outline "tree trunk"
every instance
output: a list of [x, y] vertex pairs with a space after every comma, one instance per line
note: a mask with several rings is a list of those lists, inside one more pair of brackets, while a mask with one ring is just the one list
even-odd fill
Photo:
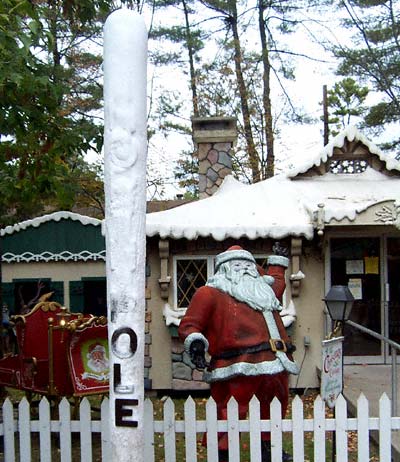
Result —
[[259, 158], [256, 150], [252, 132], [248, 99], [248, 94], [242, 71], [242, 55], [238, 30], [238, 24], [236, 4], [236, 0], [232, 1], [232, 13], [229, 17], [229, 23], [232, 31], [234, 42], [234, 53], [235, 69], [241, 104], [241, 108], [244, 124], [245, 136], [247, 147], [250, 166], [252, 174], [252, 179], [254, 183], [260, 181], [260, 177]]
[[263, 77], [263, 103], [264, 131], [266, 146], [267, 156], [265, 172], [265, 179], [274, 176], [274, 164], [275, 160], [274, 153], [274, 138], [273, 129], [272, 108], [270, 94], [270, 77], [271, 67], [269, 59], [269, 53], [264, 21], [264, 10], [263, 1], [259, 0], [258, 5], [258, 15], [259, 29], [262, 51]]
[[197, 87], [195, 70], [194, 63], [194, 52], [190, 27], [189, 18], [189, 14], [186, 2], [185, 0], [182, 0], [182, 4], [184, 12], [185, 20], [186, 41], [189, 59], [190, 81], [192, 96], [193, 114], [195, 118], [199, 116], [198, 102]]

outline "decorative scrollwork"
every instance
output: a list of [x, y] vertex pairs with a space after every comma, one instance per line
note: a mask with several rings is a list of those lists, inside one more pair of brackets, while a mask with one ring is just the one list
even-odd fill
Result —
[[367, 160], [359, 159], [336, 159], [330, 161], [329, 166], [329, 172], [336, 174], [353, 174], [360, 173], [364, 172], [367, 168], [368, 164]]
[[380, 222], [381, 222], [385, 224], [392, 224], [396, 221], [397, 215], [396, 210], [391, 208], [391, 207], [384, 205], [380, 210], [375, 213], [376, 217], [377, 218], [373, 221]]

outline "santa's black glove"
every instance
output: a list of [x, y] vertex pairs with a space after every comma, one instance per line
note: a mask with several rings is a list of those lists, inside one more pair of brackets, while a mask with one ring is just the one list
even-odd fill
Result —
[[280, 256], [289, 257], [289, 252], [288, 248], [281, 245], [280, 242], [275, 242], [275, 243], [272, 248], [274, 254]]
[[196, 339], [190, 345], [189, 352], [192, 363], [199, 369], [203, 369], [206, 367], [205, 352], [205, 344], [202, 340]]

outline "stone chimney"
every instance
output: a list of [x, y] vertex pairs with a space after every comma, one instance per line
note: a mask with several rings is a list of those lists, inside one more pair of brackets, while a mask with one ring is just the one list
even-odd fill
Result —
[[199, 193], [200, 199], [211, 196], [218, 189], [226, 175], [230, 174], [232, 170], [232, 161], [230, 152], [237, 137], [236, 122], [236, 118], [230, 117], [210, 117], [206, 118], [192, 118], [193, 139], [197, 147], [197, 154], [199, 162]]

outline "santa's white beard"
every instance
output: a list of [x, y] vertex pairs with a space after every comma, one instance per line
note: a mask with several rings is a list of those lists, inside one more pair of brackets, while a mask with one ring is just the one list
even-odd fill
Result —
[[255, 271], [244, 269], [240, 271], [233, 271], [227, 268], [225, 274], [219, 272], [207, 282], [207, 285], [218, 289], [230, 295], [237, 300], [245, 303], [254, 309], [260, 311], [264, 311], [281, 310], [281, 306], [273, 290], [266, 280]]

